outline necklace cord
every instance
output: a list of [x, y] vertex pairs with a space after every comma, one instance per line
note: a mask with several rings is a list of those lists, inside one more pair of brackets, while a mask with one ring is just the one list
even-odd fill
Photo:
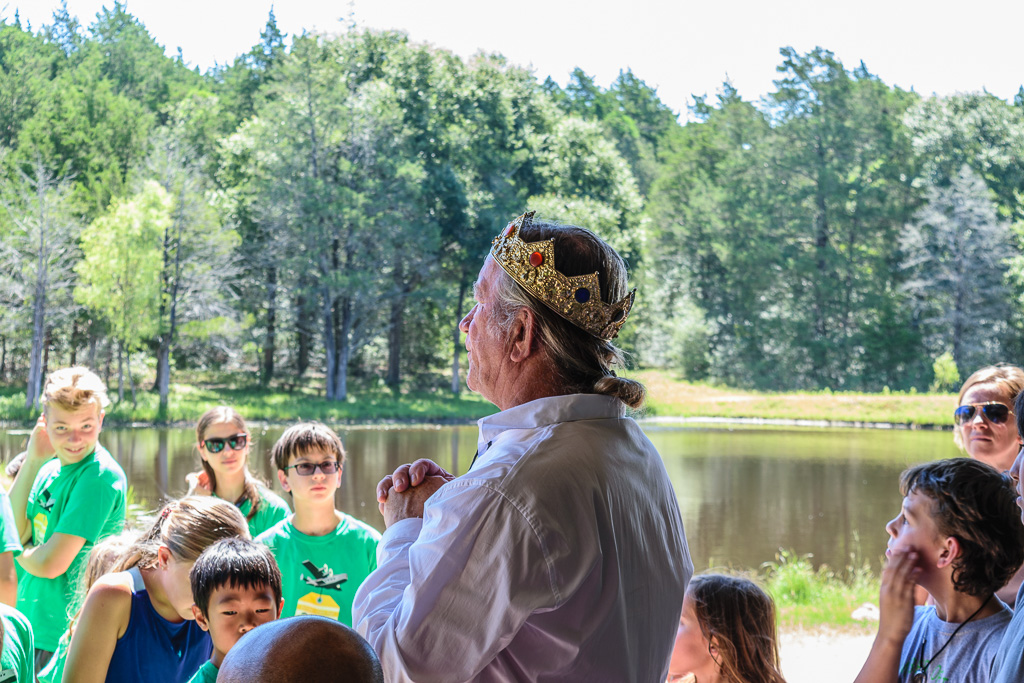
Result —
[[927, 663], [923, 663], [924, 655], [924, 642], [922, 645], [919, 662], [921, 662], [915, 675], [922, 672], [927, 678], [927, 671], [928, 667], [941, 653], [950, 643], [955, 636], [964, 626], [975, 618], [987, 605], [993, 596], [991, 594], [975, 612], [970, 615], [966, 620], [959, 624], [950, 636], [938, 651], [929, 659]]

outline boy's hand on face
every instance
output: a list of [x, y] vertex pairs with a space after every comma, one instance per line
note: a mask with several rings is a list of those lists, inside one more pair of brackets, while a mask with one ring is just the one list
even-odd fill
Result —
[[27, 449], [28, 457], [43, 461], [47, 460], [54, 456], [55, 452], [46, 429], [45, 413], [39, 417], [30, 437]]
[[449, 480], [442, 476], [434, 476], [425, 477], [419, 484], [399, 493], [393, 486], [388, 492], [385, 501], [379, 503], [380, 512], [384, 518], [386, 527], [390, 527], [395, 522], [410, 518], [422, 518], [424, 504], [428, 498]]
[[914, 596], [917, 578], [922, 570], [917, 565], [918, 555], [915, 551], [893, 550], [881, 575], [879, 638], [887, 638], [901, 647], [913, 624], [915, 603]]

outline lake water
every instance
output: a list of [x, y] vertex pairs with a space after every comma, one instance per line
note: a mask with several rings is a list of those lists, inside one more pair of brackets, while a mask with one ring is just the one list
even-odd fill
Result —
[[[909, 465], [958, 454], [950, 432], [893, 430], [746, 427], [647, 424], [643, 427], [662, 455], [677, 494], [693, 559], [698, 569], [710, 567], [754, 568], [774, 559], [780, 547], [813, 556], [814, 564], [826, 563], [838, 570], [867, 560], [876, 571], [887, 540], [883, 525], [899, 511], [898, 476]], [[374, 495], [377, 481], [403, 463], [428, 456], [456, 474], [467, 471], [476, 448], [476, 426], [425, 428], [351, 428], [339, 431], [348, 453], [337, 507], [383, 530]], [[192, 429], [104, 429], [101, 441], [124, 467], [139, 503], [156, 509], [166, 497], [184, 494], [186, 474], [199, 468]], [[250, 467], [282, 493], [268, 462], [269, 449], [285, 428], [251, 426], [254, 438]], [[0, 431], [0, 458], [5, 463], [23, 448], [28, 434], [25, 430]]]

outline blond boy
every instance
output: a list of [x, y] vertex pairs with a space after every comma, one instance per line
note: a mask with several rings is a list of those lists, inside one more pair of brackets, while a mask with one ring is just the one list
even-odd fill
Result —
[[95, 542], [124, 529], [127, 483], [124, 471], [98, 440], [108, 400], [105, 386], [98, 376], [83, 366], [56, 370], [48, 376], [43, 391], [44, 409], [30, 437], [26, 458], [11, 488], [10, 498], [18, 531], [25, 549], [17, 559], [19, 574], [17, 607], [32, 622], [35, 638], [37, 671], [48, 661], [67, 625], [69, 609], [75, 609], [77, 581], [90, 551]]

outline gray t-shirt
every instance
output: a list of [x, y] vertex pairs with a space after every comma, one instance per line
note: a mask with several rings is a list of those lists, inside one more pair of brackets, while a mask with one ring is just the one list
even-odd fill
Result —
[[1004, 603], [998, 602], [1002, 609], [995, 614], [983, 619], [976, 619], [964, 625], [940, 652], [960, 624], [943, 622], [936, 614], [934, 606], [916, 606], [913, 626], [903, 645], [899, 675], [899, 683], [910, 683], [914, 674], [924, 663], [928, 663], [926, 672], [929, 683], [991, 683], [993, 662], [999, 651], [1003, 636], [1012, 617], [1012, 612]]
[[993, 664], [991, 683], [1018, 683], [1024, 680], [1024, 583], [1017, 593], [1016, 605], [1018, 606], [1009, 625], [1004, 632], [998, 652]]

